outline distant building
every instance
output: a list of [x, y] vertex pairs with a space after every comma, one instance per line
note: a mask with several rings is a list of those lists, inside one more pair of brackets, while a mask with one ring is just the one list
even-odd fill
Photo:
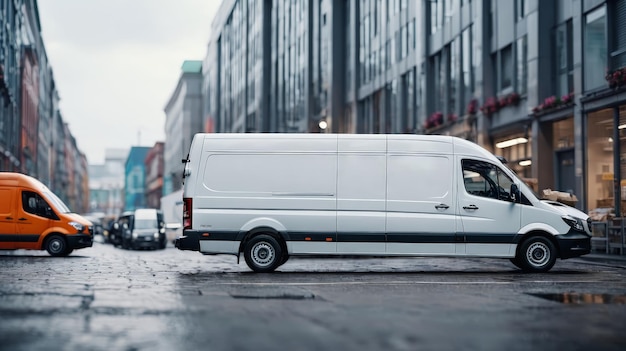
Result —
[[182, 72], [177, 85], [164, 110], [166, 115], [165, 131], [166, 139], [164, 147], [164, 187], [163, 196], [182, 188], [182, 159], [186, 157], [194, 134], [203, 131], [202, 112], [202, 61], [183, 61]]
[[146, 208], [146, 188], [145, 179], [146, 171], [145, 160], [147, 155], [151, 148], [147, 147], [133, 146], [130, 150], [128, 157], [125, 164], [125, 173], [124, 198], [125, 196], [124, 210], [134, 210], [138, 208]]
[[146, 174], [146, 197], [147, 207], [159, 209], [161, 206], [161, 198], [163, 195], [163, 175], [164, 167], [163, 154], [164, 142], [157, 142], [150, 150], [147, 155], [145, 160]]
[[125, 164], [129, 154], [129, 149], [106, 149], [104, 164], [89, 165], [89, 191], [90, 195], [89, 204], [89, 212], [102, 214], [108, 217], [116, 217], [124, 210], [124, 200], [123, 196], [125, 176]]

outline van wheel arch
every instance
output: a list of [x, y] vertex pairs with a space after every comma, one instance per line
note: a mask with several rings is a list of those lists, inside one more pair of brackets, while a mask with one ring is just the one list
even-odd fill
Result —
[[[517, 246], [515, 258], [511, 259], [511, 262], [526, 272], [547, 272], [552, 268], [557, 258], [560, 258], [560, 249], [553, 235], [542, 231], [532, 231], [523, 236]], [[530, 262], [526, 256], [528, 251], [534, 244], [539, 251], [549, 251], [551, 256], [543, 267], [539, 267]]]

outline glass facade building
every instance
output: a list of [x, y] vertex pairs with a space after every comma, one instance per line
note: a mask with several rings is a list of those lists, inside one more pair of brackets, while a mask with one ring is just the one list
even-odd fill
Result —
[[618, 217], [626, 213], [626, 33], [626, 0], [536, 1], [514, 0], [259, 0], [249, 1], [225, 0], [214, 21], [205, 66], [204, 102], [208, 104], [205, 124], [214, 126], [213, 132], [275, 132], [406, 133], [455, 135], [476, 142], [496, 154], [506, 157], [510, 166], [536, 190], [550, 189], [574, 193], [579, 198], [575, 206], [589, 212], [598, 208], [610, 208]]

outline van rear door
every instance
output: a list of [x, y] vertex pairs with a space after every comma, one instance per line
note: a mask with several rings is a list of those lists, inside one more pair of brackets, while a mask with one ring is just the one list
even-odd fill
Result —
[[15, 200], [16, 188], [12, 187], [0, 187], [0, 249], [11, 249], [16, 248], [13, 240], [16, 233], [16, 219]]

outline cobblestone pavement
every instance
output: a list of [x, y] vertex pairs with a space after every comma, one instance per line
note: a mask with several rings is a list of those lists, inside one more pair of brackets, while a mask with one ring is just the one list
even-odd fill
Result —
[[207, 256], [194, 252], [180, 251], [170, 246], [164, 251], [128, 251], [97, 242], [94, 247], [76, 251], [67, 258], [55, 258], [38, 251], [0, 251], [0, 350], [267, 350], [279, 348], [289, 350], [416, 350], [531, 350], [623, 350], [626, 346], [626, 261], [578, 258], [558, 262], [551, 272], [544, 274], [523, 274], [506, 260], [426, 258], [362, 259], [291, 259], [274, 274], [255, 274], [233, 256]]

